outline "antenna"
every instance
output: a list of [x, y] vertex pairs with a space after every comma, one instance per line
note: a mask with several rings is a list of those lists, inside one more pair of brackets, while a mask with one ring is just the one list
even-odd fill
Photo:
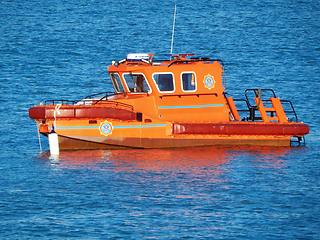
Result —
[[173, 46], [174, 32], [175, 24], [176, 10], [176, 5], [175, 3], [174, 17], [173, 25], [172, 34], [171, 50], [171, 54], [170, 59], [171, 61], [171, 58], [173, 50]]

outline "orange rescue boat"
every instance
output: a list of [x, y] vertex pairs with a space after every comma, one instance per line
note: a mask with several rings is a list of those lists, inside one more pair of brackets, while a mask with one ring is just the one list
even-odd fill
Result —
[[298, 120], [296, 113], [291, 102], [287, 100], [280, 100], [271, 89], [246, 89], [244, 99], [234, 99], [225, 93], [224, 65], [221, 60], [206, 58], [197, 58], [192, 54], [172, 54], [168, 60], [153, 60], [153, 54], [130, 54], [124, 59], [113, 63], [108, 69], [114, 89], [112, 93], [107, 92], [91, 95], [79, 101], [51, 100], [29, 109], [29, 117], [37, 122], [39, 132], [47, 137], [52, 132], [58, 134], [59, 149], [104, 149], [127, 148], [160, 148], [217, 145], [251, 145], [274, 146], [290, 146], [292, 142], [304, 142], [304, 135], [309, 134], [309, 127]]

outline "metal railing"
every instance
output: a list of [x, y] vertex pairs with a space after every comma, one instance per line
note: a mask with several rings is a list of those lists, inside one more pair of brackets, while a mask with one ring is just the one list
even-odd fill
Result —
[[[256, 97], [260, 97], [256, 95], [258, 89], [248, 89], [246, 90], [245, 91], [245, 99], [233, 99], [233, 100], [236, 104], [236, 102], [241, 103], [239, 102], [245, 103], [245, 104], [247, 108], [238, 108], [237, 106], [237, 110], [239, 113], [247, 113], [246, 116], [240, 115], [242, 121], [262, 121], [262, 120], [261, 116], [257, 116], [256, 112], [260, 113], [259, 112], [259, 107], [255, 104], [251, 104], [250, 101], [248, 94], [251, 91], [253, 91]], [[281, 103], [284, 111], [287, 117], [289, 122], [298, 122], [298, 118], [293, 105], [291, 101], [287, 100], [280, 100]], [[260, 88], [261, 92], [268, 92], [272, 93], [268, 95], [269, 99], [264, 98], [266, 95], [261, 94], [261, 99], [262, 103], [266, 105], [270, 105], [271, 103], [270, 97], [272, 97], [276, 98], [276, 94], [275, 93], [272, 89], [261, 89]], [[276, 112], [271, 112], [271, 118], [275, 113]]]
[[[111, 105], [117, 108], [132, 110], [132, 112], [135, 108], [131, 105], [119, 102], [118, 101], [108, 100], [108, 97], [116, 95], [118, 95], [113, 92], [104, 92], [100, 93], [89, 95], [83, 99], [78, 101], [74, 101], [66, 100], [62, 99], [48, 100], [45, 101], [45, 105], [54, 105], [58, 104], [67, 105], [75, 105], [79, 106], [86, 105], [93, 105], [100, 106]], [[99, 98], [97, 97], [102, 96]]]

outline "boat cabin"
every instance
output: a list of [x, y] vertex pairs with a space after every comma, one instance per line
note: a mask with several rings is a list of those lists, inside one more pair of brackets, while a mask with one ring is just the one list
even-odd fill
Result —
[[[211, 60], [207, 58], [185, 58], [193, 54], [184, 54], [174, 55], [172, 60], [164, 60], [152, 61], [153, 54], [129, 54], [126, 59], [113, 63], [108, 70], [118, 99], [125, 97], [124, 103], [133, 104], [136, 111], [148, 112], [152, 118], [170, 121], [188, 121], [189, 116], [192, 121], [229, 121], [229, 115], [224, 96], [223, 75], [223, 63], [219, 60]], [[121, 93], [124, 96], [120, 97]]]

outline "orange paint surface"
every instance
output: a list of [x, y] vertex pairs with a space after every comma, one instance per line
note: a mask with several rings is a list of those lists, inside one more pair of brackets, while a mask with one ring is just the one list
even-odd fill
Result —
[[[70, 148], [79, 149], [94, 148], [95, 142], [98, 148], [122, 147], [145, 148], [159, 148], [232, 144], [285, 146], [290, 145], [291, 137], [302, 136], [309, 132], [309, 127], [300, 123], [289, 123], [279, 98], [270, 98], [273, 108], [265, 108], [263, 102], [255, 98], [262, 121], [240, 121], [240, 116], [235, 103], [231, 97], [225, 97], [222, 75], [223, 71], [222, 63], [212, 60], [187, 59], [183, 56], [179, 56], [170, 61], [151, 62], [151, 58], [143, 61], [132, 61], [126, 60], [113, 64], [108, 68], [116, 94], [100, 98], [85, 99], [74, 105], [66, 104], [56, 104], [36, 106], [29, 109], [29, 117], [38, 121], [40, 126], [39, 131], [45, 135], [54, 128], [60, 137], [60, 148]], [[184, 130], [187, 125], [188, 131]], [[270, 116], [271, 111], [274, 115]]]

